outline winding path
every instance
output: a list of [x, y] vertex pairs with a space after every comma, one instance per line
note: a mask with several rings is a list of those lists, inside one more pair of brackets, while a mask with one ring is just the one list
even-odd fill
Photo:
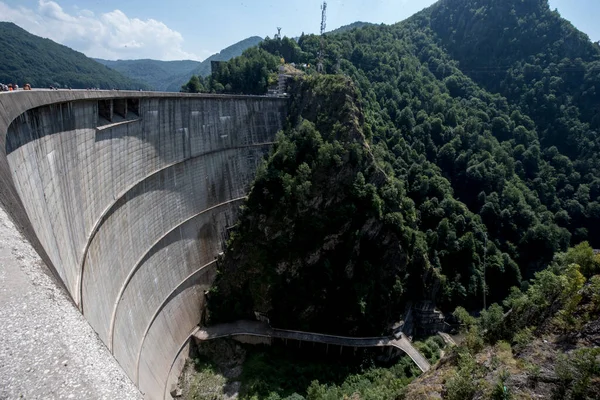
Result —
[[397, 348], [403, 351], [412, 359], [422, 372], [426, 372], [431, 368], [430, 364], [410, 342], [404, 335], [399, 339], [385, 337], [357, 338], [288, 330], [276, 329], [271, 327], [265, 323], [253, 321], [237, 321], [237, 322], [226, 324], [221, 324], [209, 327], [202, 327], [193, 334], [197, 341], [202, 341], [244, 335], [270, 338], [287, 339], [350, 347], [392, 347]]

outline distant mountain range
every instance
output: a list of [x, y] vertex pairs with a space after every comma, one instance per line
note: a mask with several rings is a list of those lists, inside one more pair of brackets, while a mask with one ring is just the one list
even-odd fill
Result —
[[81, 53], [47, 39], [33, 35], [13, 23], [7, 22], [0, 22], [0, 53], [2, 57], [0, 64], [0, 83], [15, 83], [21, 86], [28, 83], [35, 87], [47, 87], [51, 86], [60, 87], [85, 88], [89, 87], [131, 89], [149, 89], [150, 87], [144, 83], [134, 80], [123, 75], [118, 72], [98, 63]]
[[227, 61], [232, 58], [241, 55], [243, 51], [260, 43], [263, 39], [257, 36], [250, 37], [228, 47], [201, 62], [189, 60], [175, 61], [159, 61], [150, 59], [113, 61], [100, 59], [91, 59], [81, 53], [47, 39], [35, 36], [11, 22], [0, 22], [0, 53], [2, 57], [0, 64], [0, 83], [15, 83], [21, 86], [28, 83], [35, 87], [57, 87], [119, 89], [140, 89], [178, 92], [183, 84], [193, 75], [208, 76], [211, 71], [211, 61]]
[[[0, 21], [0, 52], [3, 56], [0, 65], [0, 83], [16, 83], [22, 86], [28, 82], [34, 87], [61, 87], [84, 88], [88, 87], [155, 90], [177, 92], [193, 75], [208, 76], [211, 71], [211, 61], [227, 61], [242, 54], [246, 49], [258, 45], [263, 39], [257, 36], [250, 37], [230, 46], [200, 62], [191, 60], [173, 61], [161, 61], [149, 59], [129, 60], [117, 60], [91, 59], [81, 53], [47, 39], [33, 35], [13, 23]], [[373, 24], [359, 21], [328, 32], [328, 34], [337, 34]]]
[[[177, 92], [189, 80], [192, 75], [207, 76], [211, 74], [211, 61], [227, 61], [242, 54], [246, 49], [258, 45], [263, 39], [257, 36], [253, 36], [234, 44], [211, 56], [202, 62], [188, 60], [182, 61], [160, 61], [148, 59], [132, 60], [118, 60], [114, 61], [99, 59], [95, 60], [119, 72], [128, 77], [145, 83], [156, 90]], [[342, 33], [374, 24], [358, 21], [341, 27], [326, 33], [329, 35]]]
[[188, 81], [192, 75], [208, 76], [211, 71], [211, 61], [227, 61], [242, 54], [244, 50], [257, 45], [263, 40], [257, 36], [253, 36], [236, 43], [209, 57], [202, 62], [188, 60], [180, 61], [160, 61], [147, 59], [135, 60], [120, 60], [114, 61], [99, 59], [94, 59], [98, 62], [119, 72], [128, 77], [145, 83], [156, 90], [176, 92], [180, 90], [182, 85]]
[[125, 60], [118, 60], [114, 61], [94, 58], [94, 60], [132, 79], [138, 80], [145, 83], [154, 90], [165, 91], [168, 86], [172, 83], [175, 76], [180, 76], [189, 73], [199, 67], [203, 63], [196, 61], [189, 60], [175, 61], [161, 61], [149, 59]]

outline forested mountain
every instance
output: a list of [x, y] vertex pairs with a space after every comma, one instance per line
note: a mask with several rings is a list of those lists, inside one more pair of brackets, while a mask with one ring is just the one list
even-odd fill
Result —
[[[490, 92], [501, 94], [523, 114], [533, 119], [538, 134], [540, 155], [535, 162], [536, 173], [530, 172], [525, 176], [544, 204], [553, 211], [566, 210], [570, 219], [560, 222], [574, 234], [573, 242], [590, 239], [595, 246], [600, 246], [599, 213], [597, 199], [600, 194], [600, 158], [598, 158], [600, 122], [600, 47], [590, 41], [586, 35], [578, 31], [555, 11], [550, 11], [546, 1], [474, 2], [467, 7], [458, 2], [445, 0], [436, 4], [422, 16], [414, 17], [414, 23], [423, 26], [429, 24], [437, 40], [459, 64], [461, 71]], [[510, 132], [502, 121], [497, 120], [495, 135], [505, 140]]]
[[144, 82], [155, 90], [161, 91], [165, 91], [175, 77], [187, 74], [201, 65], [201, 62], [189, 60], [173, 61], [161, 61], [149, 59], [129, 60], [118, 60], [114, 61], [99, 59], [94, 59], [98, 62], [121, 73], [126, 76]]
[[331, 31], [327, 32], [327, 36], [328, 35], [343, 33], [350, 31], [354, 29], [361, 28], [366, 26], [375, 25], [373, 24], [368, 22], [356, 21], [356, 22], [346, 25], [340, 27]]
[[192, 75], [204, 77], [211, 73], [211, 61], [227, 61], [242, 54], [243, 51], [260, 43], [263, 39], [258, 36], [250, 37], [232, 45], [213, 55], [201, 62], [189, 60], [173, 61], [161, 61], [148, 59], [134, 60], [118, 60], [114, 61], [98, 59], [96, 61], [116, 70], [131, 78], [145, 83], [155, 90], [164, 91], [179, 92], [182, 85], [186, 83]]
[[220, 51], [220, 52], [209, 57], [194, 69], [188, 72], [172, 78], [170, 84], [166, 87], [165, 91], [180, 91], [181, 87], [189, 80], [192, 75], [203, 77], [208, 76], [211, 72], [211, 61], [228, 61], [233, 58], [241, 55], [246, 50], [259, 44], [263, 39], [257, 36], [254, 36], [243, 40]]
[[105, 89], [119, 88], [124, 89], [146, 89], [150, 87], [142, 83], [128, 78], [118, 72], [98, 63], [82, 54], [67, 47], [31, 34], [14, 24], [7, 22], [0, 22], [0, 53], [2, 57], [0, 64], [0, 82], [6, 83], [16, 83], [22, 86], [27, 82], [33, 87], [63, 87], [82, 88], [97, 87]]
[[[259, 285], [250, 275], [234, 274], [235, 267], [225, 261], [215, 291], [234, 283], [240, 290], [214, 311], [223, 319], [238, 317], [257, 305], [275, 321], [288, 326], [347, 333], [348, 324], [363, 334], [381, 333], [392, 319], [401, 316], [405, 302], [431, 298], [447, 311], [460, 304], [470, 309], [480, 308], [484, 287], [483, 257], [486, 261], [485, 281], [488, 303], [504, 300], [512, 286], [519, 286], [549, 264], [554, 254], [587, 239], [594, 248], [600, 247], [600, 190], [598, 112], [600, 108], [600, 48], [549, 8], [547, 0], [443, 0], [409, 19], [392, 26], [369, 26], [326, 37], [326, 73], [346, 75], [352, 81], [357, 101], [346, 104], [359, 109], [360, 128], [377, 167], [385, 174], [386, 180], [357, 179], [352, 186], [377, 205], [371, 221], [401, 233], [393, 240], [384, 229], [357, 230], [351, 258], [330, 256], [338, 250], [336, 238], [345, 228], [327, 234], [319, 245], [311, 241], [311, 230], [294, 231], [298, 210], [311, 210], [311, 203], [289, 209], [252, 207], [261, 203], [268, 204], [301, 187], [314, 199], [345, 192], [328, 193], [327, 185], [316, 184], [312, 163], [302, 167], [298, 144], [285, 145], [287, 153], [280, 155], [278, 146], [267, 165], [269, 183], [280, 190], [252, 190], [241, 221], [257, 219], [261, 224], [241, 224], [224, 257], [238, 260], [247, 256], [243, 265], [277, 279]], [[285, 39], [268, 41], [230, 62], [201, 84], [208, 91], [264, 93], [281, 56], [287, 61], [315, 65], [321, 38], [307, 34], [296, 41]], [[322, 297], [320, 303], [335, 302], [342, 291], [345, 307], [337, 307], [335, 318], [311, 320], [310, 316], [320, 314], [300, 293], [284, 300], [286, 290], [296, 285]], [[326, 118], [345, 126], [351, 121], [321, 103], [323, 114], [311, 115], [324, 142], [312, 150], [317, 158], [323, 146], [345, 146], [332, 132], [336, 129], [318, 124]], [[267, 254], [246, 251], [236, 237], [260, 239], [266, 233]], [[382, 268], [381, 252], [373, 251], [372, 240], [402, 251]], [[294, 170], [290, 165], [279, 176], [276, 157], [299, 160]], [[394, 275], [383, 285], [369, 283], [375, 267], [384, 276]], [[347, 218], [370, 209], [364, 205], [339, 209]], [[285, 252], [291, 242], [300, 246], [303, 251]], [[383, 304], [390, 304], [386, 314], [376, 310]], [[288, 131], [293, 138], [298, 127], [291, 124]], [[280, 300], [287, 304], [287, 312], [277, 307]], [[391, 181], [399, 183], [393, 190], [386, 189]], [[247, 85], [248, 77], [261, 85]], [[318, 226], [329, 226], [328, 216]], [[287, 221], [285, 230], [275, 221]]]

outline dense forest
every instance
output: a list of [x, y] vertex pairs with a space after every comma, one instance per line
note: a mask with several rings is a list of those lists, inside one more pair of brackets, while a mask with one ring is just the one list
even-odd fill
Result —
[[374, 25], [374, 24], [367, 22], [358, 21], [356, 22], [342, 26], [326, 33], [327, 35], [331, 35], [343, 33], [356, 29], [361, 28], [367, 26]]
[[[586, 240], [595, 248], [600, 247], [600, 182], [599, 173], [600, 47], [550, 9], [546, 0], [443, 0], [407, 20], [392, 26], [369, 26], [326, 37], [326, 73], [348, 80], [345, 91], [338, 90], [340, 84], [311, 83], [322, 90], [311, 108], [300, 100], [312, 91], [291, 87], [292, 118], [252, 189], [239, 226], [229, 244], [214, 291], [216, 296], [235, 293], [225, 302], [211, 305], [215, 320], [227, 320], [261, 310], [286, 327], [342, 332], [380, 334], [391, 321], [401, 317], [405, 301], [430, 298], [448, 312], [459, 305], [471, 310], [481, 308], [484, 289], [489, 303], [505, 299], [513, 286], [526, 288], [528, 280], [550, 263], [555, 254]], [[315, 65], [321, 38], [305, 34], [296, 41], [287, 38], [265, 41], [224, 65], [215, 74], [198, 82], [203, 91], [265, 93], [281, 61]], [[336, 132], [353, 124], [364, 138], [357, 164], [348, 167], [353, 141], [343, 141]], [[320, 156], [336, 148], [339, 165], [321, 164]], [[253, 278], [254, 271], [271, 277], [262, 284]], [[355, 109], [355, 114], [344, 113], [333, 106], [344, 98], [342, 110]], [[253, 240], [258, 246], [244, 245], [244, 240]], [[330, 78], [308, 78], [316, 83]], [[339, 202], [333, 213], [326, 211]]]
[[169, 83], [164, 90], [174, 92], [180, 91], [182, 85], [189, 80], [191, 76], [205, 77], [211, 74], [211, 65], [212, 61], [228, 61], [241, 55], [244, 51], [257, 45], [263, 40], [261, 37], [256, 36], [252, 36], [234, 44], [209, 57], [203, 61], [193, 69], [182, 74], [176, 75], [171, 78]]
[[148, 85], [131, 79], [67, 47], [31, 34], [14, 24], [7, 22], [0, 22], [0, 53], [2, 57], [0, 64], [0, 82], [5, 84], [16, 83], [22, 87], [27, 82], [33, 87], [47, 87], [52, 86], [62, 88], [70, 87], [80, 89], [91, 88], [114, 89], [150, 89]]

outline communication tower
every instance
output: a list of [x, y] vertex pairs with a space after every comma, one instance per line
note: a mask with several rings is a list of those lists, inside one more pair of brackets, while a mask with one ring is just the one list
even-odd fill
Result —
[[326, 26], [326, 17], [327, 3], [328, 2], [324, 1], [321, 7], [322, 13], [321, 27], [320, 32], [321, 36], [323, 36], [325, 32]]
[[320, 43], [320, 49], [318, 58], [317, 71], [322, 73], [324, 69], [324, 64], [325, 42], [326, 18], [327, 3], [325, 0], [321, 6], [322, 14], [320, 33], [321, 34]]
[[277, 30], [278, 32], [275, 37], [277, 39], [281, 39], [281, 32], [282, 28], [281, 27], [277, 27]]

